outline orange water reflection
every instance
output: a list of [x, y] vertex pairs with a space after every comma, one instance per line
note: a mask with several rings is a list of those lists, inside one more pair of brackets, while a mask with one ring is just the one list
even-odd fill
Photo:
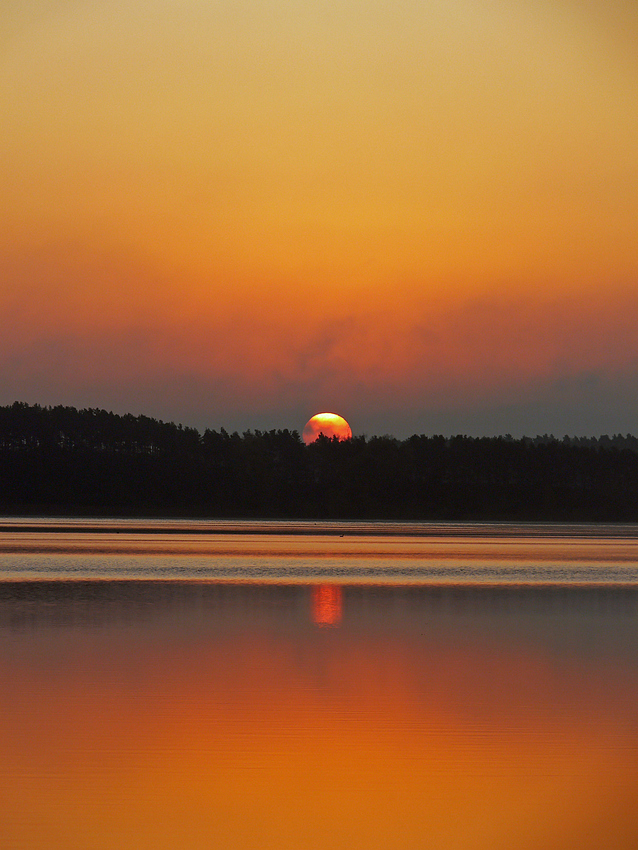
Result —
[[0, 606], [0, 738], [4, 745], [0, 789], [5, 844], [32, 850], [201, 847], [246, 848], [433, 848], [437, 850], [497, 848], [633, 848], [638, 841], [635, 789], [638, 779], [638, 642], [635, 598], [548, 597], [535, 606], [503, 594], [471, 596], [343, 589], [349, 612], [340, 629], [317, 629], [307, 616], [308, 588], [125, 589], [106, 601], [97, 587], [82, 595], [21, 599]]
[[341, 621], [343, 613], [343, 591], [341, 585], [335, 585], [326, 584], [322, 585], [317, 585], [312, 587], [312, 616], [314, 623], [320, 626], [338, 626]]

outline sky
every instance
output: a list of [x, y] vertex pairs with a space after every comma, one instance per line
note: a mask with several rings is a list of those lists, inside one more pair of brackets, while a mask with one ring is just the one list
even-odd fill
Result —
[[0, 111], [2, 126], [0, 233], [0, 401], [103, 408], [218, 429], [298, 429], [316, 412], [333, 411], [347, 418], [355, 434], [567, 434], [638, 433], [638, 4], [633, 0], [229, 0], [4, 0], [0, 12]]

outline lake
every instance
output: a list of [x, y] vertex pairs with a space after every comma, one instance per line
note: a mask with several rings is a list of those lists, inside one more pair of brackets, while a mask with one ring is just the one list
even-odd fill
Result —
[[638, 526], [603, 525], [239, 522], [0, 518], [0, 832], [2, 848], [109, 850], [124, 848], [323, 848], [504, 848], [632, 848], [638, 847]]

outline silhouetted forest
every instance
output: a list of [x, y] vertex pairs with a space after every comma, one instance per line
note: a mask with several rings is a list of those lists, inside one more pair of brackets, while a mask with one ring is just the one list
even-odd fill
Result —
[[433, 519], [638, 521], [638, 439], [631, 436], [557, 439], [553, 436], [480, 438], [415, 435], [401, 441], [390, 436], [358, 437], [342, 442], [323, 437], [306, 447], [297, 431], [282, 430], [234, 432], [192, 429], [142, 416], [118, 415], [101, 410], [32, 406], [18, 402], [0, 409], [0, 512], [5, 514], [130, 515], [344, 519]]

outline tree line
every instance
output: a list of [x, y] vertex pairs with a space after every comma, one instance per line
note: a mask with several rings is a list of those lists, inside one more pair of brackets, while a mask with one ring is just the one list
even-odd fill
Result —
[[249, 430], [242, 433], [189, 428], [143, 416], [119, 415], [102, 410], [15, 404], [0, 408], [0, 511], [8, 515], [27, 514], [130, 515], [344, 519], [600, 521], [638, 521], [638, 440], [631, 435], [593, 438], [557, 438], [553, 436], [480, 438], [415, 435], [402, 440], [389, 436], [357, 436], [345, 442], [323, 437], [305, 447], [297, 430]]

